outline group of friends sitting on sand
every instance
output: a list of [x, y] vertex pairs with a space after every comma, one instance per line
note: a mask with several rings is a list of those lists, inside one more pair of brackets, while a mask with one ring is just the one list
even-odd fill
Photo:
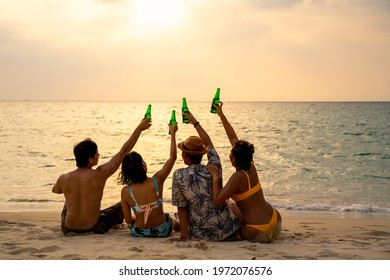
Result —
[[[191, 112], [185, 114], [199, 136], [191, 136], [181, 143], [176, 144], [177, 124], [169, 125], [170, 139], [170, 152], [169, 157], [158, 171], [149, 178], [147, 171], [147, 165], [140, 154], [132, 150], [143, 131], [151, 128], [151, 118], [142, 120], [118, 152], [107, 162], [98, 166], [99, 154], [97, 144], [88, 138], [73, 147], [77, 168], [70, 172], [59, 176], [51, 191], [65, 196], [65, 203], [61, 216], [61, 229], [64, 235], [88, 233], [102, 234], [125, 222], [129, 225], [130, 235], [134, 237], [170, 237], [170, 241], [205, 240], [212, 241], [235, 240], [239, 239], [262, 243], [271, 242], [281, 233], [282, 219], [280, 213], [265, 199], [253, 159], [254, 145], [244, 140], [239, 140], [235, 131], [223, 112], [223, 101], [218, 105], [214, 105], [232, 147], [229, 157], [232, 165], [236, 170], [230, 177], [226, 184], [222, 187], [222, 168], [220, 158], [207, 132]], [[100, 210], [105, 182], [120, 168], [118, 181], [123, 187], [121, 191], [121, 201], [104, 210]], [[177, 147], [181, 150], [182, 160], [187, 167], [174, 170], [172, 177], [172, 205], [177, 207], [177, 215], [173, 217], [164, 212], [163, 201], [164, 182], [170, 174], [177, 159]], [[180, 232], [180, 237], [171, 237], [172, 230]], [[207, 153], [207, 165], [202, 164], [202, 158]], [[235, 202], [230, 202], [230, 198]]]

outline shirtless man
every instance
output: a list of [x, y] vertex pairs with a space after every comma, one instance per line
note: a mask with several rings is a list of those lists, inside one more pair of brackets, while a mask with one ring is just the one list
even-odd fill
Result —
[[100, 210], [101, 202], [105, 185], [107, 179], [117, 171], [125, 155], [130, 152], [135, 145], [140, 136], [142, 131], [148, 129], [151, 125], [150, 119], [146, 119], [141, 121], [128, 140], [127, 140], [118, 153], [113, 156], [108, 162], [99, 166], [95, 169], [91, 169], [98, 164], [99, 156], [97, 146], [92, 140], [87, 139], [81, 142], [74, 147], [74, 152], [77, 168], [69, 173], [61, 175], [57, 180], [52, 189], [52, 193], [64, 194], [66, 200], [61, 217], [61, 228], [64, 235], [70, 232], [79, 233], [84, 233], [91, 232], [101, 234], [105, 233], [115, 225], [122, 223], [124, 218], [120, 202], [104, 210]]

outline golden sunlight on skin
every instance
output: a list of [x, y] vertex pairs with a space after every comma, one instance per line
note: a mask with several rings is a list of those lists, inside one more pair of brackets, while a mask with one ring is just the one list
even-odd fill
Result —
[[133, 7], [133, 21], [137, 28], [144, 30], [146, 28], [151, 28], [156, 29], [170, 27], [174, 27], [181, 23], [185, 18], [185, 13], [182, 5], [179, 0], [167, 0], [163, 1], [159, 0], [138, 0], [134, 2]]

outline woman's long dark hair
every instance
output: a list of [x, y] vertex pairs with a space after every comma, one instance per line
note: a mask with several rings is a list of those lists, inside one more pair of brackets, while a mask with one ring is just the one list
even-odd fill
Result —
[[254, 148], [253, 144], [250, 143], [244, 140], [238, 140], [233, 147], [231, 151], [233, 156], [234, 156], [236, 164], [236, 168], [237, 167], [242, 170], [249, 170], [251, 166], [251, 164], [253, 160]]
[[133, 151], [125, 156], [122, 162], [121, 171], [118, 178], [118, 182], [125, 185], [126, 184], [133, 183], [131, 184], [139, 183], [143, 183], [147, 178], [146, 172], [145, 171], [143, 167], [143, 160], [141, 155], [136, 152]]

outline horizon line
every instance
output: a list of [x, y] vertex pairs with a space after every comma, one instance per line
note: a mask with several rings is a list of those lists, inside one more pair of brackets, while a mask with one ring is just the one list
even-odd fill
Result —
[[[281, 101], [281, 100], [276, 101], [268, 100], [246, 100], [248, 101], [243, 100], [237, 101], [239, 100], [228, 100], [222, 102], [227, 103], [381, 103], [390, 102], [390, 100], [332, 100], [334, 101], [319, 100], [315, 101], [311, 100], [285, 100]], [[56, 99], [52, 100], [48, 99], [0, 99], [0, 102], [111, 102], [115, 103], [122, 102], [145, 103], [149, 103], [153, 102], [160, 103], [164, 103], [177, 102], [177, 100], [167, 100], [165, 101], [161, 100], [157, 100], [153, 101], [147, 100], [142, 101], [138, 100], [70, 100], [62, 99], [64, 100]], [[208, 102], [212, 103], [210, 100], [204, 101], [206, 100], [192, 100], [189, 102], [195, 102], [199, 103]]]

